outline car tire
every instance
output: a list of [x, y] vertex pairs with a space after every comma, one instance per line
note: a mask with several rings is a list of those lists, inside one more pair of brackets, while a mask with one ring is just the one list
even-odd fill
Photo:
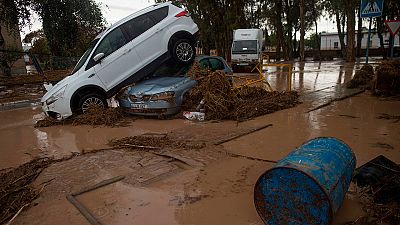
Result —
[[79, 102], [78, 107], [79, 105], [79, 113], [82, 114], [86, 113], [89, 108], [96, 105], [100, 107], [105, 108], [107, 107], [107, 102], [105, 98], [101, 95], [96, 93], [90, 93], [85, 95], [84, 95]]
[[190, 64], [194, 61], [196, 53], [196, 50], [194, 44], [190, 40], [186, 39], [182, 39], [175, 42], [171, 52], [173, 60], [177, 63], [182, 64]]

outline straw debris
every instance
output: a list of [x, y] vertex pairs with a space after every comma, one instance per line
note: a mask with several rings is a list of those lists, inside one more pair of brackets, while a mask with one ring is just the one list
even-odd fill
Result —
[[100, 126], [108, 126], [113, 127], [120, 126], [124, 126], [126, 121], [124, 120], [126, 117], [123, 111], [119, 108], [108, 108], [92, 107], [86, 113], [61, 121], [56, 120], [49, 117], [46, 117], [45, 119], [37, 121], [35, 125], [36, 128], [41, 127], [47, 127], [61, 125], [69, 125], [71, 124], [75, 126], [81, 125]]
[[348, 83], [347, 82], [347, 87], [352, 89], [357, 88], [369, 88], [373, 79], [374, 79], [374, 70], [372, 66], [367, 64], [368, 65], [364, 65], [360, 70], [357, 70], [352, 80]]
[[226, 75], [222, 71], [210, 72], [212, 71], [202, 69], [195, 65], [188, 74], [199, 83], [185, 95], [182, 107], [184, 111], [195, 111], [202, 99], [205, 103], [204, 107], [207, 120], [221, 120], [225, 119], [230, 120], [236, 120], [240, 121], [275, 112], [276, 111], [293, 107], [300, 103], [298, 92], [269, 92], [262, 88], [258, 87], [246, 87], [234, 90]]
[[32, 183], [39, 175], [43, 170], [51, 164], [51, 160], [47, 159], [37, 159], [22, 165], [15, 169], [10, 170], [0, 174], [0, 209], [1, 207], [0, 216], [0, 224], [4, 224], [6, 222], [12, 217], [23, 207], [30, 204], [33, 201], [39, 196], [40, 190], [35, 189], [32, 185]]
[[120, 139], [113, 139], [107, 144], [113, 147], [128, 147], [142, 149], [162, 149], [166, 148], [175, 149], [200, 149], [205, 147], [205, 143], [198, 143], [187, 141], [182, 141], [174, 139], [165, 134], [166, 135], [146, 135], [127, 137]]
[[363, 209], [367, 216], [362, 217], [350, 223], [346, 223], [349, 225], [371, 225], [380, 224], [385, 223], [383, 224], [397, 225], [400, 220], [400, 204], [397, 202], [381, 203], [376, 201], [375, 192], [369, 187], [365, 187], [367, 188], [362, 188], [357, 190], [357, 195], [359, 199]]
[[374, 95], [381, 96], [391, 96], [400, 94], [400, 60], [392, 60], [388, 61], [384, 61], [377, 67], [374, 81], [373, 82], [373, 86], [372, 90]]

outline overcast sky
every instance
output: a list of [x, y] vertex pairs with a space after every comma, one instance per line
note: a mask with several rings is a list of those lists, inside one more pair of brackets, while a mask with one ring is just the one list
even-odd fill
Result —
[[[154, 4], [154, 0], [94, 0], [99, 3], [104, 16], [108, 25], [112, 24], [134, 12], [146, 7], [152, 4]], [[21, 35], [23, 37], [28, 33], [36, 30], [41, 29], [42, 25], [40, 20], [39, 20], [37, 15], [32, 16], [32, 26], [23, 28]]]
[[[154, 4], [154, 0], [94, 0], [99, 3], [100, 3], [101, 9], [108, 25], [112, 24], [132, 13], [150, 5]], [[336, 25], [331, 21], [327, 20], [322, 17], [318, 23], [318, 31], [320, 32], [324, 31], [331, 32], [336, 32]], [[39, 20], [37, 15], [34, 15], [32, 19], [33, 26], [29, 27], [24, 27], [21, 34], [22, 38], [31, 31], [39, 30], [42, 26]]]

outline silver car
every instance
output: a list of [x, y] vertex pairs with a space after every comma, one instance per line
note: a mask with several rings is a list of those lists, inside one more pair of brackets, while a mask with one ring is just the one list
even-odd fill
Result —
[[[179, 67], [165, 66], [156, 71], [152, 78], [140, 82], [135, 85], [128, 87], [121, 92], [118, 97], [120, 106], [124, 108], [129, 113], [136, 115], [161, 116], [173, 115], [179, 113], [181, 110], [181, 106], [185, 93], [189, 91], [197, 82], [188, 77], [187, 73], [191, 66]], [[231, 75], [233, 74], [232, 70], [223, 58], [211, 56], [198, 56], [195, 60], [197, 61], [200, 67], [209, 69], [213, 71], [220, 70], [224, 71], [226, 74]]]

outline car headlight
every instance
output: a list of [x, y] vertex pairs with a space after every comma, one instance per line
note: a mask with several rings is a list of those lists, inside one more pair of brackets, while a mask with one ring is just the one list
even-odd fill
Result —
[[174, 98], [175, 94], [175, 92], [171, 91], [167, 91], [169, 92], [164, 92], [155, 94], [151, 96], [151, 100], [153, 101], [162, 100], [168, 101]]
[[46, 102], [47, 105], [51, 105], [52, 104], [62, 97], [63, 97], [65, 90], [67, 86], [66, 84], [64, 87], [59, 90], [47, 99]]

